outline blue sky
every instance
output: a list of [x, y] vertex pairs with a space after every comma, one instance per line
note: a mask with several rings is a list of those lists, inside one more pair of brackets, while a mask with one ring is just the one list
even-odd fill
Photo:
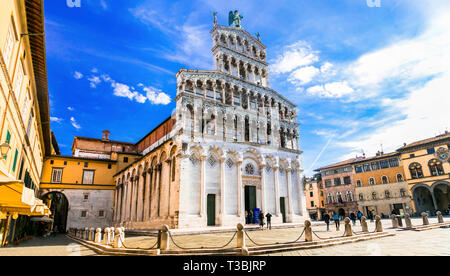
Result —
[[119, 0], [80, 0], [81, 7], [69, 8], [65, 0], [45, 2], [45, 10], [48, 69], [52, 125], [63, 154], [70, 155], [73, 136], [101, 137], [102, 129], [111, 130], [111, 139], [135, 143], [170, 115], [175, 107], [176, 85], [175, 75], [181, 68], [198, 69], [212, 69], [211, 47], [212, 11], [218, 12], [219, 24], [226, 25], [228, 12], [237, 8], [244, 17], [243, 26], [250, 34], [260, 33], [262, 42], [267, 46], [271, 87], [298, 105], [301, 147], [304, 152], [304, 167], [309, 177], [313, 169], [362, 154], [373, 155], [382, 148], [386, 152], [395, 150], [403, 144], [444, 132], [450, 126], [450, 26], [445, 18], [450, 18], [450, 6], [445, 0], [430, 1], [426, 4], [419, 0], [380, 0], [380, 7], [370, 7], [375, 0], [268, 0], [264, 1], [246, 0], [211, 1], [207, 0], [176, 1], [148, 0], [131, 1]]

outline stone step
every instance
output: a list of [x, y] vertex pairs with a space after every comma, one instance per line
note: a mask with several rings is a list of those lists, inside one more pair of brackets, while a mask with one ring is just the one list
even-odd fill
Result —
[[385, 234], [374, 236], [369, 236], [350, 239], [337, 241], [332, 241], [321, 243], [311, 243], [303, 245], [290, 247], [285, 247], [275, 248], [264, 250], [255, 250], [249, 251], [249, 255], [262, 255], [272, 253], [277, 253], [291, 251], [304, 250], [320, 248], [345, 244], [349, 243], [358, 242], [393, 236], [396, 235], [391, 233], [383, 233]]

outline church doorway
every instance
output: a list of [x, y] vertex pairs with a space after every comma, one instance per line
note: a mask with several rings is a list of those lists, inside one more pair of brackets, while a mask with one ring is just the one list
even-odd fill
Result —
[[436, 199], [437, 210], [442, 212], [447, 215], [447, 213], [450, 208], [450, 185], [446, 183], [442, 183], [434, 187], [434, 191], [433, 191], [435, 199]]
[[52, 227], [52, 231], [58, 232], [63, 234], [67, 232], [67, 219], [68, 213], [69, 203], [65, 195], [59, 192], [52, 192], [47, 194], [43, 197], [43, 201], [48, 205], [51, 212], [51, 217], [54, 221]]
[[[249, 214], [251, 210], [251, 214], [253, 215], [257, 206], [256, 191], [256, 187], [254, 186], [245, 186], [245, 211]], [[252, 217], [251, 221], [249, 220], [248, 219], [247, 223], [250, 224], [254, 223], [255, 219]]]
[[209, 194], [207, 197], [207, 226], [215, 226], [216, 224], [216, 195], [214, 194]]
[[282, 215], [283, 224], [287, 222], [286, 217], [286, 212], [285, 199], [286, 198], [282, 197], [280, 199], [280, 211]]

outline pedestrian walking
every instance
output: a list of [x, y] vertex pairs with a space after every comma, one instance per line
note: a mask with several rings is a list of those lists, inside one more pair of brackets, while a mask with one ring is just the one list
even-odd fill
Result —
[[353, 223], [353, 226], [357, 225], [356, 224], [356, 220], [357, 218], [355, 214], [354, 213], [353, 211], [351, 214], [350, 212], [350, 218]]
[[324, 216], [324, 222], [326, 223], [327, 227], [327, 231], [331, 230], [330, 229], [330, 219], [331, 219], [329, 214], [327, 212]]
[[333, 217], [333, 219], [335, 223], [336, 227], [336, 231], [339, 231], [340, 225], [340, 218], [338, 214], [336, 212]]
[[267, 223], [267, 229], [271, 230], [271, 218], [273, 216], [269, 213], [267, 213], [265, 217], [266, 217]]
[[262, 210], [260, 211], [262, 212], [260, 212], [258, 217], [260, 225], [260, 229], [263, 230], [264, 228], [264, 214]]
[[358, 219], [361, 223], [361, 219], [363, 215], [360, 210], [359, 212], [358, 210], [357, 217]]

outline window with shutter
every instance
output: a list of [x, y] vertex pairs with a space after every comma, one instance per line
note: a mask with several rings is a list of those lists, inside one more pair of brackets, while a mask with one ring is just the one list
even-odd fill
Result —
[[59, 168], [53, 168], [52, 173], [52, 177], [51, 182], [54, 183], [61, 183], [62, 181], [62, 173], [63, 169]]

